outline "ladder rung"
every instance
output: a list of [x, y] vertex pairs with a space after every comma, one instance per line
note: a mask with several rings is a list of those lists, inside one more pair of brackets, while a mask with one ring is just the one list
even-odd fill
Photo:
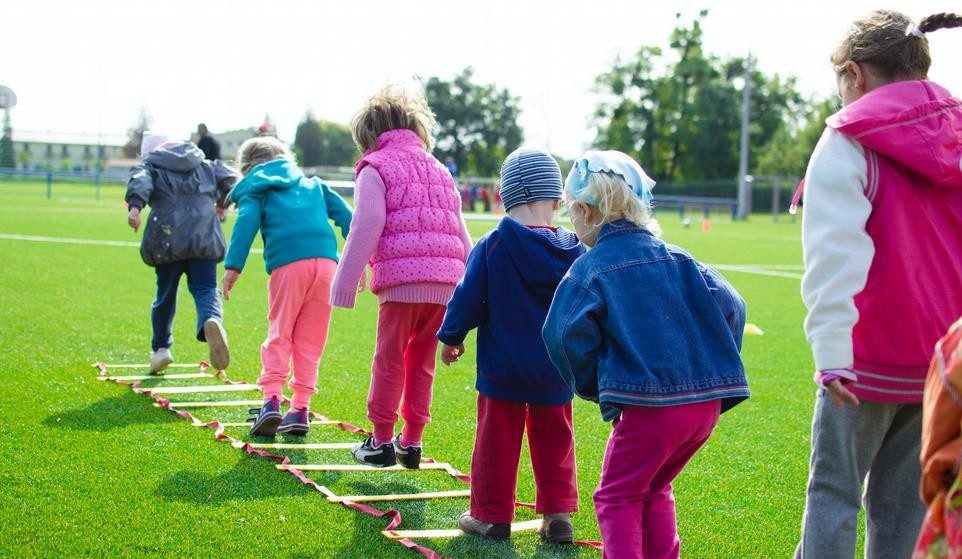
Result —
[[[408, 469], [398, 464], [390, 467], [377, 467], [359, 464], [316, 464], [286, 465], [282, 464], [276, 466], [277, 469], [284, 470], [317, 471], [418, 471]], [[420, 463], [420, 470], [445, 470], [451, 467], [446, 463]]]
[[333, 502], [342, 502], [346, 501], [357, 502], [402, 501], [400, 500], [423, 500], [447, 498], [451, 498], [470, 497], [470, 490], [453, 490], [449, 491], [386, 495], [367, 495], [345, 496], [338, 496], [328, 497], [328, 501]]
[[[393, 540], [408, 538], [449, 538], [458, 537], [465, 534], [461, 530], [457, 529], [439, 529], [437, 530], [388, 530], [382, 531], [383, 536]], [[511, 524], [511, 532], [535, 530], [541, 527], [542, 519], [529, 520], [531, 521], [516, 522]]]

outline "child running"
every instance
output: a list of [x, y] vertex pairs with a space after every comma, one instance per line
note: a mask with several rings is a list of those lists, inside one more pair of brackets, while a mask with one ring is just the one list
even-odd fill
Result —
[[[224, 297], [229, 300], [229, 294], [244, 267], [252, 243], [259, 229], [263, 238], [265, 267], [270, 277], [268, 287], [268, 335], [261, 348], [262, 371], [257, 383], [263, 389], [264, 405], [257, 412], [250, 433], [257, 436], [274, 436], [277, 432], [303, 436], [309, 432], [309, 409], [311, 398], [317, 391], [318, 366], [326, 343], [331, 314], [330, 291], [337, 260], [337, 239], [329, 220], [333, 220], [345, 238], [348, 234], [352, 212], [343, 199], [318, 178], [307, 178], [297, 166], [290, 151], [276, 138], [266, 136], [249, 139], [238, 150], [237, 166], [244, 177], [231, 192], [230, 200], [239, 206], [227, 254], [223, 284]], [[288, 379], [293, 363], [293, 377], [288, 385], [293, 393], [289, 411], [282, 417], [280, 408], [283, 386]]]
[[218, 217], [224, 210], [227, 196], [236, 179], [235, 174], [219, 160], [208, 161], [196, 144], [178, 141], [171, 137], [149, 131], [144, 133], [141, 147], [142, 163], [131, 169], [125, 199], [128, 206], [128, 223], [136, 232], [142, 224], [141, 210], [149, 204], [151, 209], [140, 248], [141, 257], [146, 264], [155, 268], [157, 280], [157, 294], [151, 310], [152, 335], [149, 373], [158, 374], [174, 361], [170, 349], [173, 344], [172, 328], [176, 310], [177, 294], [181, 276], [186, 275], [188, 288], [194, 300], [197, 314], [196, 338], [208, 344], [210, 365], [219, 370], [227, 369], [230, 357], [226, 334], [222, 325], [222, 305], [217, 289], [217, 263], [224, 259], [226, 244]]
[[[351, 308], [364, 282], [364, 267], [372, 263], [371, 290], [379, 298], [378, 321], [371, 383], [367, 403], [368, 417], [373, 424], [373, 435], [351, 451], [358, 462], [379, 467], [393, 466], [399, 460], [405, 468], [420, 468], [423, 430], [431, 418], [430, 411], [438, 341], [435, 337], [455, 285], [461, 279], [471, 242], [460, 212], [460, 199], [450, 172], [432, 155], [434, 116], [423, 97], [392, 85], [375, 94], [352, 120], [354, 140], [365, 155], [356, 164], [355, 212], [352, 227], [333, 284], [331, 300], [335, 306]], [[393, 435], [399, 407], [404, 424], [400, 435]]]
[[614, 422], [594, 500], [606, 559], [678, 558], [680, 550], [671, 482], [709, 437], [721, 414], [750, 395], [739, 352], [745, 319], [745, 303], [721, 274], [695, 261], [687, 252], [658, 240], [659, 226], [650, 214], [652, 181], [632, 158], [617, 151], [589, 151], [575, 163], [565, 183], [565, 197], [576, 233], [592, 250], [575, 262], [555, 293], [543, 330], [547, 352], [564, 379], [580, 397], [599, 403], [602, 419]]
[[586, 251], [573, 232], [551, 226], [562, 196], [561, 172], [555, 160], [545, 151], [520, 149], [507, 156], [501, 170], [501, 193], [507, 213], [496, 229], [480, 240], [469, 256], [464, 279], [457, 285], [437, 337], [443, 344], [440, 357], [447, 366], [464, 355], [464, 339], [470, 330], [478, 327], [477, 352], [477, 431], [472, 459], [470, 511], [460, 516], [459, 524], [464, 532], [494, 539], [508, 539], [515, 510], [517, 477], [522, 441], [526, 425], [536, 486], [536, 511], [545, 516], [541, 531], [542, 538], [558, 543], [572, 543], [573, 529], [570, 514], [579, 508], [572, 415], [572, 393], [549, 360], [540, 333], [556, 287], [573, 262]]
[[962, 101], [926, 78], [931, 61], [926, 34], [942, 28], [962, 26], [962, 17], [951, 14], [928, 16], [917, 26], [906, 16], [894, 11], [877, 11], [854, 22], [831, 57], [843, 108], [827, 120], [827, 127], [813, 153], [806, 174], [802, 239], [805, 267], [801, 293], [808, 310], [804, 328], [812, 348], [818, 389], [812, 429], [812, 450], [805, 511], [796, 558], [853, 558], [856, 548], [858, 514], [865, 502], [865, 557], [909, 557], [924, 514], [916, 489], [921, 474], [919, 465], [923, 387], [934, 345], [962, 310], [962, 269], [957, 265], [962, 246]]

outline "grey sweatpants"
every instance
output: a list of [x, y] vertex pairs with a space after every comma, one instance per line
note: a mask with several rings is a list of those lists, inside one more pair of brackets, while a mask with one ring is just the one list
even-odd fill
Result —
[[855, 556], [858, 514], [861, 508], [864, 482], [864, 503], [866, 514], [865, 558], [870, 559], [910, 559], [925, 511], [919, 496], [920, 470], [921, 404], [892, 404], [862, 401], [858, 407], [849, 405], [839, 408], [833, 404], [825, 389], [818, 390], [812, 429], [812, 452], [805, 510], [802, 522], [801, 541], [795, 551], [795, 559], [850, 559]]

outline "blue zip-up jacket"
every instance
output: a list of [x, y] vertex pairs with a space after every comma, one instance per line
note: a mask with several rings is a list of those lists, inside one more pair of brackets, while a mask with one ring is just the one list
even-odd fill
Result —
[[664, 243], [643, 228], [622, 220], [603, 225], [594, 248], [576, 262], [557, 289], [542, 332], [549, 356], [565, 380], [580, 397], [600, 403], [602, 417], [607, 422], [621, 414], [621, 405], [666, 406], [721, 399], [724, 412], [751, 395], [739, 354], [745, 321], [745, 303], [735, 289], [716, 271], [695, 261], [685, 250]]
[[318, 178], [307, 178], [292, 161], [276, 160], [254, 167], [247, 176], [236, 185], [230, 194], [230, 201], [238, 204], [238, 216], [234, 225], [225, 261], [225, 268], [242, 271], [255, 236], [260, 229], [263, 238], [265, 266], [268, 274], [280, 266], [307, 258], [326, 258], [337, 261], [337, 240], [329, 219], [341, 229], [343, 239], [347, 237], [353, 211], [342, 198]]
[[468, 258], [465, 272], [448, 305], [438, 336], [440, 342], [453, 346], [461, 344], [470, 330], [477, 327], [477, 390], [486, 396], [496, 399], [547, 406], [566, 404], [574, 396], [549, 359], [541, 335], [541, 330], [556, 287], [573, 262], [586, 251], [574, 234], [564, 229], [531, 229], [506, 216], [497, 228], [478, 241]]

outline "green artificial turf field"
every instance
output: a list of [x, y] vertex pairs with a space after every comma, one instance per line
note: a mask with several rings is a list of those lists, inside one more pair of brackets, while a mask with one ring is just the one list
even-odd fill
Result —
[[[152, 400], [123, 386], [97, 381], [92, 362], [145, 363], [149, 349], [149, 311], [154, 292], [154, 272], [141, 262], [135, 244], [140, 236], [127, 227], [120, 186], [104, 185], [98, 202], [90, 185], [56, 185], [50, 201], [42, 184], [0, 183], [0, 465], [0, 556], [52, 557], [168, 555], [190, 557], [420, 557], [379, 535], [388, 522], [335, 504], [266, 460], [245, 454], [169, 412], [150, 405]], [[806, 480], [809, 426], [814, 394], [810, 355], [801, 327], [804, 311], [799, 295], [799, 225], [759, 215], [744, 223], [716, 216], [710, 233], [701, 232], [699, 215], [691, 228], [683, 228], [675, 212], [661, 215], [665, 239], [686, 248], [702, 261], [719, 265], [748, 302], [749, 321], [763, 329], [765, 335], [746, 335], [743, 353], [754, 397], [723, 416], [713, 436], [674, 484], [683, 557], [700, 558], [788, 557], [796, 542]], [[313, 408], [326, 416], [366, 427], [365, 407], [376, 318], [376, 299], [366, 292], [354, 310], [335, 309]], [[438, 366], [432, 422], [425, 434], [425, 454], [469, 472], [474, 424], [474, 336], [467, 341], [468, 357], [453, 367]], [[266, 279], [260, 255], [253, 253], [224, 310], [232, 351], [231, 378], [253, 382], [259, 374], [259, 347], [266, 333]], [[574, 518], [577, 539], [600, 539], [591, 501], [609, 429], [592, 403], [576, 401], [575, 413], [581, 510]], [[468, 558], [537, 557], [601, 557], [594, 548], [543, 544], [534, 532], [524, 532], [501, 544], [466, 537], [418, 541], [445, 556]], [[463, 489], [467, 486], [439, 471], [390, 473], [314, 473], [310, 476], [339, 495]], [[453, 528], [468, 499], [375, 503], [401, 512], [404, 529]], [[193, 340], [194, 309], [183, 281], [173, 352], [176, 362], [195, 363], [206, 358], [205, 346]], [[350, 462], [348, 451], [291, 451], [292, 462]], [[193, 413], [202, 420], [244, 421], [246, 408], [200, 408]], [[307, 442], [358, 441], [360, 436], [331, 428], [314, 427]], [[533, 477], [525, 454], [519, 480], [519, 501], [534, 501]], [[469, 221], [475, 240], [494, 225], [494, 221]], [[257, 398], [256, 394], [212, 395], [210, 399]], [[532, 512], [518, 508], [518, 520], [536, 518]], [[247, 440], [244, 428], [231, 428], [230, 435]], [[726, 266], [754, 266], [749, 274]]]

